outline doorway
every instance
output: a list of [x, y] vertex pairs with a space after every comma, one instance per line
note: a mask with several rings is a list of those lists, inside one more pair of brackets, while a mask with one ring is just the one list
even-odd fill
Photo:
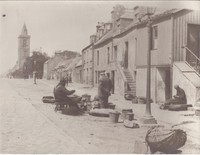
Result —
[[112, 93], [113, 94], [114, 94], [115, 86], [115, 71], [113, 71], [115, 70], [111, 71], [111, 76], [112, 86], [113, 86], [111, 91]]
[[127, 69], [128, 67], [128, 52], [129, 46], [128, 42], [125, 42], [125, 50], [124, 63], [124, 68]]
[[156, 101], [158, 102], [162, 102], [167, 100], [170, 99], [170, 68], [168, 67], [159, 67], [157, 71], [156, 90], [157, 94], [156, 92]]
[[[200, 58], [200, 25], [192, 24], [188, 24], [188, 29], [187, 44], [188, 48], [199, 58]], [[195, 61], [197, 61], [195, 57], [191, 55], [188, 51], [186, 54], [186, 59], [188, 63], [189, 61], [189, 64], [194, 65], [198, 62]]]

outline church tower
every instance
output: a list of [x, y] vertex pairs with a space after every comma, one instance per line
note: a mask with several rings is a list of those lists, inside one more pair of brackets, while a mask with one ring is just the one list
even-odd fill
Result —
[[22, 29], [22, 31], [18, 38], [18, 59], [19, 69], [22, 69], [26, 58], [30, 56], [30, 35], [28, 35], [28, 33], [25, 23]]

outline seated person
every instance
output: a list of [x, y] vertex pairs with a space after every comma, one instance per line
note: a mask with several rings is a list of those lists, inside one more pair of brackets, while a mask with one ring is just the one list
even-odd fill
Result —
[[77, 106], [78, 101], [76, 101], [71, 97], [68, 95], [72, 95], [75, 91], [76, 90], [71, 90], [71, 91], [66, 89], [65, 87], [66, 83], [66, 80], [65, 79], [61, 79], [57, 86], [54, 89], [54, 95], [56, 102], [59, 102], [60, 103], [60, 107], [63, 108], [65, 104], [66, 105], [73, 106], [78, 108], [78, 104]]
[[177, 85], [175, 85], [174, 88], [175, 88], [177, 92], [176, 95], [172, 96], [175, 98], [167, 100], [163, 105], [162, 104], [160, 108], [162, 109], [166, 109], [168, 105], [175, 104], [187, 104], [187, 99], [186, 98], [185, 91]]

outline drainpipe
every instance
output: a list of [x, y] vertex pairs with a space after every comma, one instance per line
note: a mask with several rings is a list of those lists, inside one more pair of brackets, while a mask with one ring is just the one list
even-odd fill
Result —
[[172, 28], [171, 33], [172, 37], [171, 35], [171, 56], [170, 71], [170, 82], [171, 80], [170, 85], [170, 98], [172, 98], [173, 92], [172, 94], [173, 90], [173, 69], [174, 55], [174, 16], [172, 13], [171, 20], [171, 24]]

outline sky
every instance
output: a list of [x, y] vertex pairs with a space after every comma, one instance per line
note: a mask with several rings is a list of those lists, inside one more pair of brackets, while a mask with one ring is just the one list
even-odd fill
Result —
[[36, 50], [40, 48], [50, 56], [52, 56], [56, 50], [68, 50], [80, 52], [84, 48], [89, 45], [89, 41], [90, 35], [95, 34], [96, 30], [96, 26], [98, 22], [105, 22], [111, 20], [111, 12], [113, 8], [116, 4], [121, 4], [128, 8], [132, 8], [138, 5], [149, 6], [153, 6], [163, 8], [181, 8], [200, 9], [200, 2], [196, 1], [127, 1], [0, 1], [0, 74], [1, 74], [12, 68], [15, 65], [18, 58], [18, 37], [22, 30], [24, 23], [26, 24], [28, 30], [28, 34], [31, 36], [30, 41], [30, 51]]

